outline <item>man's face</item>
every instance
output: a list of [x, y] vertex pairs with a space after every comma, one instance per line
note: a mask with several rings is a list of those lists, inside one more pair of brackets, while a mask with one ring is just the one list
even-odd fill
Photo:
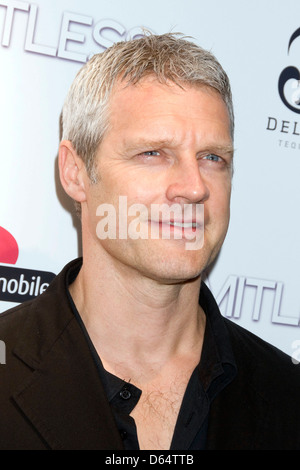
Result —
[[[99, 148], [96, 157], [98, 183], [88, 185], [86, 199], [82, 207], [83, 235], [86, 231], [93, 238], [95, 257], [101, 252], [120, 267], [127, 266], [144, 276], [164, 282], [171, 283], [195, 278], [214, 259], [222, 244], [228, 227], [231, 184], [232, 143], [228, 111], [220, 95], [212, 89], [187, 86], [183, 89], [174, 84], [160, 84], [153, 78], [147, 78], [135, 85], [125, 86], [122, 82], [117, 85], [110, 100], [109, 127]], [[149, 229], [147, 238], [132, 238], [128, 229], [126, 238], [122, 227], [122, 239], [118, 239], [119, 229], [119, 211], [120, 195], [126, 203], [128, 210], [134, 203], [142, 204], [147, 210], [139, 227], [145, 234], [145, 228]], [[101, 219], [98, 207], [104, 204], [113, 205], [116, 211], [116, 239], [100, 239], [97, 235], [97, 225]], [[195, 221], [196, 208], [204, 204], [204, 241], [200, 249], [187, 249], [187, 236], [203, 228], [191, 223]], [[162, 205], [191, 208], [189, 219], [184, 226], [178, 213], [168, 221], [153, 213], [152, 208]], [[158, 226], [159, 237], [152, 238], [149, 226]], [[126, 227], [140, 214], [127, 216]], [[163, 238], [167, 228], [171, 236]]]

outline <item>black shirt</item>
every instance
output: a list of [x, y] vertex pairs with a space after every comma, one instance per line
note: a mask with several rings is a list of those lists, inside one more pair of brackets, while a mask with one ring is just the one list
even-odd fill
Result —
[[[211, 293], [206, 285], [202, 282], [201, 287], [199, 302], [206, 315], [206, 326], [200, 362], [192, 374], [185, 392], [177, 420], [171, 444], [170, 450], [201, 450], [205, 449], [210, 404], [218, 393], [232, 381], [236, 374], [236, 365], [227, 332], [221, 319], [218, 307]], [[75, 279], [81, 266], [69, 270], [66, 289], [75, 316], [80, 324], [89, 344], [90, 349], [95, 362], [116, 422], [126, 450], [139, 450], [139, 445], [135, 423], [130, 414], [138, 402], [142, 391], [133, 384], [125, 381], [105, 370], [72, 299], [68, 287]]]

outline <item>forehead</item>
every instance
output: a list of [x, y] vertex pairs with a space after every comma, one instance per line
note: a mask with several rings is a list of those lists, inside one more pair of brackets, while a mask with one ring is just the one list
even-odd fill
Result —
[[209, 133], [217, 140], [230, 140], [230, 122], [228, 110], [220, 94], [211, 87], [186, 85], [180, 86], [171, 82], [164, 84], [159, 82], [153, 77], [148, 77], [135, 84], [129, 84], [118, 82], [112, 92], [109, 104], [109, 127], [112, 131], [129, 133], [133, 136], [142, 138], [148, 134], [158, 134], [162, 141], [170, 132], [177, 134], [181, 140], [181, 133], [186, 136], [194, 134], [200, 137]]
[[109, 101], [111, 109], [117, 101], [117, 105], [123, 104], [135, 106], [136, 102], [132, 98], [138, 99], [140, 98], [145, 101], [154, 101], [157, 99], [167, 101], [178, 99], [182, 98], [185, 99], [190, 96], [200, 95], [204, 95], [208, 98], [221, 101], [226, 108], [226, 106], [220, 93], [215, 89], [207, 85], [201, 84], [191, 84], [182, 82], [178, 84], [169, 80], [162, 82], [157, 79], [154, 75], [150, 75], [143, 78], [136, 83], [132, 83], [128, 81], [118, 80], [117, 81], [112, 89]]

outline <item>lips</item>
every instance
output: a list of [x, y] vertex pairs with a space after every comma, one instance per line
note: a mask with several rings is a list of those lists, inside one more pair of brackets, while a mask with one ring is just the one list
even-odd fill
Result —
[[182, 228], [196, 228], [200, 227], [199, 223], [195, 222], [188, 222], [170, 221], [166, 222], [162, 221], [163, 224], [168, 224], [171, 226]]
[[154, 219], [149, 219], [149, 222], [152, 223], [162, 225], [167, 225], [172, 227], [187, 228], [198, 228], [202, 225], [202, 221], [198, 220], [178, 220], [162, 219], [158, 220]]
[[149, 223], [151, 227], [151, 234], [154, 228], [154, 232], [158, 230], [161, 234], [162, 238], [170, 238], [183, 239], [187, 238], [190, 239], [196, 236], [200, 229], [203, 230], [203, 225], [197, 221], [188, 221], [160, 220], [158, 221], [154, 219], [150, 219]]

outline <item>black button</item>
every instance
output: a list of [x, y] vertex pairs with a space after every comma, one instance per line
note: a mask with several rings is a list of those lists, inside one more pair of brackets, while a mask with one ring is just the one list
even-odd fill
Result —
[[127, 432], [125, 430], [121, 430], [120, 433], [121, 439], [124, 440], [127, 438]]
[[120, 397], [124, 399], [124, 400], [128, 400], [131, 396], [131, 394], [129, 390], [125, 388], [120, 392]]

